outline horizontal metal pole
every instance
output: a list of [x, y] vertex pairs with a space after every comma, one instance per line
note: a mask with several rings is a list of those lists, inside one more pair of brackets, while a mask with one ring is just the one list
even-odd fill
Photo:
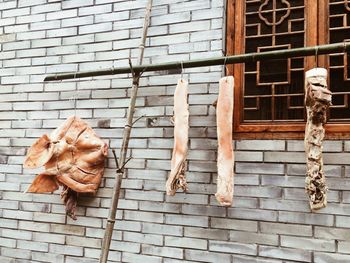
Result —
[[[250, 53], [238, 55], [217, 57], [203, 59], [173, 62], [165, 63], [141, 65], [132, 67], [135, 73], [165, 70], [187, 68], [210, 66], [219, 65], [252, 62], [263, 60], [279, 59], [286, 58], [311, 56], [329, 54], [343, 52], [350, 52], [350, 42], [339, 43], [299, 48], [278, 50], [255, 53]], [[50, 81], [70, 79], [119, 74], [131, 73], [130, 67], [122, 67], [118, 68], [114, 68], [92, 71], [69, 73], [53, 75], [47, 76], [43, 81]]]

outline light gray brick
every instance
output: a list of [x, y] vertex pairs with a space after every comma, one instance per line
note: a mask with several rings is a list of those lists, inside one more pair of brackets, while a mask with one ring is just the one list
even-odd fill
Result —
[[30, 13], [30, 8], [28, 7], [24, 7], [26, 8], [16, 8], [7, 10], [3, 10], [2, 12], [2, 16], [3, 18], [10, 17], [14, 17], [18, 16], [27, 15]]
[[281, 140], [242, 140], [236, 142], [236, 148], [239, 150], [252, 150], [281, 151], [285, 150], [285, 141]]
[[142, 223], [142, 232], [144, 233], [148, 233], [164, 235], [178, 236], [182, 236], [183, 232], [182, 228], [181, 226], [165, 225], [150, 223]]
[[80, 7], [84, 6], [88, 6], [93, 5], [93, 0], [73, 0], [69, 1], [66, 1], [62, 2], [62, 9], [67, 9]]
[[[125, 20], [129, 19], [129, 11], [123, 11], [121, 12], [116, 12], [100, 14], [95, 16], [95, 20], [97, 23], [111, 21], [118, 21]], [[119, 35], [119, 32], [118, 33]]]
[[60, 28], [60, 21], [58, 20], [55, 20], [51, 21], [45, 21], [33, 23], [31, 23], [31, 30], [46, 30], [51, 29]]
[[[33, 15], [21, 16], [17, 16], [16, 19], [17, 24], [28, 23], [32, 23], [36, 22], [45, 21], [45, 14], [34, 14], [36, 15], [31, 14]], [[17, 36], [18, 38], [18, 33]], [[32, 31], [31, 33], [33, 33]]]
[[216, 262], [229, 263], [231, 262], [231, 258], [230, 255], [225, 254], [206, 251], [194, 250], [190, 250], [186, 249], [185, 252], [185, 258], [189, 260], [193, 260], [196, 262]]
[[134, 253], [140, 253], [141, 245], [138, 243], [129, 242], [123, 241], [118, 241], [112, 240], [111, 243], [110, 248], [114, 250], [129, 252]]
[[107, 4], [105, 5], [96, 5], [89, 7], [83, 7], [79, 8], [79, 16], [94, 15], [100, 14], [104, 14], [108, 13], [112, 11], [112, 6], [111, 4]]
[[200, 10], [196, 10], [192, 11], [192, 20], [202, 20], [212, 18], [219, 18], [223, 17], [223, 12], [221, 8], [209, 8], [211, 9]]
[[309, 207], [309, 202], [305, 201], [298, 201], [278, 200], [274, 200], [262, 199], [260, 205], [261, 209], [272, 209], [281, 210], [292, 211], [309, 212], [310, 208]]
[[5, 2], [1, 2], [0, 5], [0, 10], [5, 10], [13, 8], [16, 8], [17, 4], [17, 2], [15, 1], [10, 1]]
[[63, 263], [64, 261], [64, 255], [55, 254], [51, 253], [33, 252], [32, 255], [32, 259], [34, 260], [46, 262], [59, 263]]
[[328, 178], [327, 180], [327, 184], [330, 189], [335, 190], [350, 190], [350, 182], [341, 178]]
[[2, 247], [15, 248], [16, 246], [16, 240], [14, 239], [12, 239], [0, 237], [0, 246]]
[[190, 248], [206, 250], [208, 245], [208, 244], [207, 240], [201, 239], [191, 238], [181, 237], [183, 238], [177, 237], [165, 237], [165, 246], [175, 247], [184, 248]]
[[209, 241], [209, 250], [212, 251], [220, 252], [233, 253], [243, 254], [250, 255], [256, 255], [257, 253], [257, 245], [255, 244], [245, 244], [232, 242], [220, 241]]
[[[123, 255], [122, 259], [123, 261], [121, 262], [142, 262], [140, 261], [147, 263], [161, 263], [162, 261], [163, 260], [159, 257], [153, 256], [141, 255], [124, 252]], [[114, 260], [115, 260], [114, 256], [113, 259]]]
[[133, 242], [145, 244], [148, 244], [162, 246], [163, 244], [163, 237], [162, 235], [146, 234], [131, 232], [124, 232], [123, 235], [123, 240]]
[[237, 196], [256, 197], [273, 198], [277, 198], [282, 196], [282, 190], [280, 187], [270, 186], [236, 186], [234, 190], [235, 190], [235, 195]]
[[184, 230], [184, 236], [189, 237], [193, 237], [214, 240], [228, 240], [229, 232], [226, 230], [213, 229], [209, 229], [194, 227], [185, 227]]
[[198, 216], [180, 215], [165, 215], [165, 223], [170, 224], [190, 226], [208, 227], [208, 217], [202, 216]]
[[225, 217], [226, 215], [226, 209], [223, 207], [211, 207], [199, 205], [195, 205], [191, 204], [192, 205], [183, 205], [182, 208], [182, 212], [183, 214], [202, 215], [214, 216], [221, 217]]
[[167, 36], [156, 37], [152, 37], [150, 40], [150, 42], [152, 46], [167, 45], [172, 44], [189, 42], [189, 35], [188, 33], [184, 33], [182, 34], [175, 34]]
[[26, 221], [19, 221], [19, 225], [18, 228], [20, 229], [34, 231], [49, 232], [50, 227], [51, 226], [45, 223], [42, 223]]
[[303, 262], [312, 262], [311, 259], [311, 252], [299, 249], [279, 248], [277, 248], [269, 246], [259, 246], [259, 255], [265, 257], [277, 258], [287, 260], [295, 260]]
[[315, 252], [314, 254], [314, 258], [315, 262], [322, 263], [334, 262], [341, 263], [345, 263], [349, 262], [350, 256], [347, 254], [343, 255], [345, 254], [327, 253]]
[[179, 204], [163, 203], [147, 201], [139, 201], [139, 204], [140, 210], [147, 211], [163, 212], [174, 213], [180, 213], [181, 207], [181, 205]]
[[255, 220], [264, 221], [277, 221], [278, 213], [277, 211], [266, 210], [254, 209], [231, 208], [230, 208], [229, 207], [228, 213], [228, 217], [232, 218], [245, 219]]
[[50, 244], [49, 247], [49, 252], [56, 253], [54, 254], [68, 255], [83, 256], [83, 248], [79, 246], [73, 246], [54, 244]]
[[46, 233], [34, 232], [33, 235], [33, 241], [48, 242], [50, 243], [65, 244], [65, 237], [64, 235], [60, 235], [51, 233]]
[[143, 254], [153, 255], [158, 256], [164, 257], [168, 257], [180, 259], [183, 259], [183, 250], [178, 248], [166, 247], [160, 247], [149, 245], [142, 245], [142, 250]]
[[67, 236], [66, 239], [66, 243], [67, 245], [76, 246], [81, 246], [81, 244], [84, 244], [84, 247], [100, 248], [101, 246], [101, 239], [90, 238], [84, 237], [71, 236]]
[[285, 247], [295, 248], [308, 250], [317, 251], [331, 252], [335, 252], [335, 241], [331, 241], [318, 239], [314, 239], [298, 237], [286, 236], [281, 236], [281, 245]]
[[335, 228], [323, 227], [317, 227], [316, 225], [315, 230], [315, 234], [313, 235], [317, 238], [322, 238], [328, 240], [350, 240], [350, 230], [348, 229]]
[[95, 24], [93, 25], [79, 26], [79, 34], [86, 34], [102, 32], [111, 31], [112, 29], [112, 23], [107, 22], [105, 23]]
[[125, 219], [130, 220], [146, 222], [163, 223], [164, 219], [164, 215], [160, 213], [156, 213], [137, 211], [125, 211], [124, 215]]
[[350, 245], [350, 242], [343, 241], [339, 241], [341, 242], [338, 242], [338, 252], [348, 254]]
[[233, 219], [215, 218], [211, 218], [211, 227], [213, 228], [226, 229], [239, 230], [244, 231], [257, 232], [258, 226], [257, 222], [255, 221], [239, 220]]
[[240, 151], [235, 151], [234, 154], [235, 161], [240, 162], [256, 162], [263, 161], [263, 154], [262, 152]]
[[282, 222], [290, 223], [309, 224], [331, 226], [334, 224], [334, 217], [333, 215], [329, 215], [315, 214], [308, 213], [290, 212], [280, 211], [279, 214], [279, 221]]
[[[31, 257], [31, 251], [17, 248], [16, 249], [12, 248], [3, 248], [5, 247], [1, 248], [1, 255], [6, 257], [10, 257], [11, 259], [15, 258], [26, 259], [30, 259]], [[14, 261], [10, 262], [12, 263]]]
[[71, 235], [75, 235], [75, 236], [79, 235], [84, 235], [85, 231], [84, 232], [84, 227], [71, 225], [52, 224], [51, 224], [50, 225], [50, 232], [62, 234]]
[[22, 240], [17, 240], [17, 248], [25, 249], [30, 250], [37, 251], [48, 252], [48, 247], [49, 247], [48, 243], [38, 242]]
[[254, 233], [241, 231], [230, 231], [230, 240], [247, 244], [257, 243], [258, 244], [269, 245], [273, 245], [277, 246], [279, 243], [279, 239], [278, 235], [274, 235], [258, 233]]
[[22, 211], [12, 210], [5, 210], [4, 208], [3, 213], [3, 217], [6, 218], [17, 219], [28, 220], [32, 220], [33, 218], [33, 213], [31, 212]]
[[157, 16], [152, 17], [151, 20], [151, 25], [155, 26], [159, 25], [168, 24], [173, 24], [181, 22], [185, 22], [190, 21], [191, 16], [190, 12], [186, 12], [182, 11], [181, 13], [169, 14]]
[[291, 235], [308, 236], [312, 236], [312, 227], [310, 226], [306, 226], [293, 224], [277, 223], [260, 222], [260, 228], [261, 232], [271, 234], [282, 234]]
[[2, 229], [2, 237], [12, 238], [18, 240], [18, 239], [23, 240], [31, 240], [32, 238], [32, 233], [29, 231], [18, 230], [10, 229]]
[[305, 153], [289, 152], [265, 152], [264, 155], [264, 161], [269, 162], [288, 163], [305, 163], [306, 157], [305, 158]]
[[284, 174], [284, 166], [283, 164], [265, 163], [236, 163], [236, 172], [239, 173], [250, 173], [257, 174], [255, 173], [262, 174]]
[[349, 157], [350, 159], [350, 153], [324, 153], [323, 156], [325, 165], [326, 164], [338, 164], [338, 165], [342, 164], [346, 165], [350, 164]]

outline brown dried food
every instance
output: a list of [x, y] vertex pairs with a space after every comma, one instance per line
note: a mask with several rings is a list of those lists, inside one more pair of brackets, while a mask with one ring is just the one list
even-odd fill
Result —
[[188, 93], [188, 84], [186, 80], [180, 79], [177, 85], [174, 96], [174, 115], [173, 119], [174, 125], [174, 146], [171, 163], [171, 171], [168, 179], [166, 183], [166, 189], [167, 195], [174, 195], [179, 188], [187, 192], [187, 183], [185, 175], [186, 167], [186, 162], [188, 146], [189, 113], [189, 108], [187, 99]]
[[104, 171], [104, 161], [107, 155], [108, 146], [95, 133], [86, 123], [79, 118], [74, 116], [68, 118], [63, 124], [52, 132], [49, 136], [45, 134], [35, 142], [28, 151], [24, 164], [24, 168], [36, 168], [45, 165], [45, 171], [37, 176], [29, 187], [28, 192], [42, 193], [47, 192], [52, 192], [58, 189], [59, 185], [63, 185], [64, 189], [61, 195], [63, 201], [66, 206], [66, 211], [69, 216], [76, 220], [75, 213], [78, 193], [90, 193], [95, 194], [101, 181]]
[[327, 71], [322, 68], [316, 68], [306, 72], [305, 83], [305, 102], [307, 113], [307, 121], [305, 131], [305, 149], [307, 157], [307, 170], [305, 184], [305, 189], [309, 197], [311, 211], [325, 207], [327, 203], [327, 187], [325, 183], [325, 176], [323, 170], [322, 145], [325, 133], [323, 125], [326, 123], [326, 116], [327, 110], [331, 102], [331, 93], [327, 88]]
[[219, 93], [216, 110], [218, 145], [218, 153], [217, 164], [218, 170], [216, 198], [221, 205], [226, 206], [232, 206], [234, 187], [234, 157], [232, 143], [232, 132], [233, 110], [234, 102], [233, 98], [234, 90], [234, 79], [231, 75], [220, 79], [219, 86]]

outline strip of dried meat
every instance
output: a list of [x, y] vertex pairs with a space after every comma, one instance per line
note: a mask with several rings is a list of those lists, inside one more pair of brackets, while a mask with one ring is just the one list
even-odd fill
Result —
[[307, 160], [307, 168], [305, 189], [309, 197], [310, 206], [311, 210], [316, 210], [325, 207], [327, 204], [327, 188], [323, 168], [322, 145], [325, 133], [325, 130], [323, 126], [326, 122], [326, 116], [328, 108], [331, 103], [331, 93], [327, 88], [327, 70], [323, 68], [315, 68], [306, 72], [305, 79], [305, 102], [307, 114], [307, 121], [305, 131], [305, 137], [304, 141]]
[[166, 191], [168, 195], [175, 195], [177, 189], [181, 188], [183, 191], [187, 191], [187, 184], [185, 175], [186, 167], [186, 162], [188, 146], [189, 112], [189, 108], [187, 99], [188, 93], [188, 84], [186, 80], [180, 79], [177, 85], [174, 96], [174, 118], [173, 116], [174, 124], [174, 145], [171, 163], [171, 171], [168, 179], [166, 185]]
[[219, 86], [219, 94], [216, 109], [217, 126], [218, 148], [218, 155], [217, 164], [218, 170], [216, 198], [221, 205], [227, 206], [231, 206], [233, 198], [234, 175], [233, 171], [234, 163], [234, 159], [232, 143], [232, 131], [233, 109], [233, 98], [234, 78], [231, 76], [220, 79]]

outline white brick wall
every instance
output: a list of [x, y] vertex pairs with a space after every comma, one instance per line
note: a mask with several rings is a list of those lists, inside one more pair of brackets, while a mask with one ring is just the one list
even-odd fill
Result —
[[[146, 73], [142, 78], [137, 103], [136, 116], [146, 115], [133, 129], [129, 153], [134, 157], [128, 165], [129, 169], [122, 185], [123, 189], [109, 258], [110, 262], [205, 262], [252, 263], [312, 262], [316, 263], [350, 262], [350, 182], [350, 143], [341, 141], [325, 142], [325, 166], [330, 190], [328, 207], [317, 213], [310, 213], [304, 190], [305, 159], [302, 141], [288, 140], [244, 140], [233, 142], [236, 156], [235, 196], [233, 208], [221, 208], [214, 198], [216, 175], [216, 141], [215, 112], [210, 104], [217, 99], [218, 81], [222, 74], [222, 66], [185, 69], [184, 76], [189, 79], [190, 125], [190, 143], [188, 180], [190, 189], [188, 194], [179, 193], [173, 197], [165, 196], [165, 183], [170, 167], [173, 128], [171, 122], [173, 100], [172, 96], [179, 74], [169, 75], [165, 72]], [[36, 138], [56, 127], [66, 118], [74, 113], [72, 97], [77, 96], [77, 115], [87, 120], [112, 147], [120, 149], [131, 85], [130, 75], [108, 76], [76, 81], [69, 80], [55, 83], [43, 83], [43, 78], [48, 74], [107, 68], [114, 66], [127, 66], [129, 55], [133, 60], [137, 57], [146, 0], [66, 0], [10, 0], [0, 2], [0, 262], [97, 262], [99, 254], [114, 181], [114, 165], [111, 153], [103, 182], [95, 198], [81, 197], [79, 201], [78, 220], [66, 219], [58, 192], [51, 194], [22, 194], [39, 170], [22, 169], [22, 164], [26, 150]], [[154, 0], [151, 21], [144, 62], [151, 63], [192, 59], [222, 55], [223, 44], [224, 0]]]

